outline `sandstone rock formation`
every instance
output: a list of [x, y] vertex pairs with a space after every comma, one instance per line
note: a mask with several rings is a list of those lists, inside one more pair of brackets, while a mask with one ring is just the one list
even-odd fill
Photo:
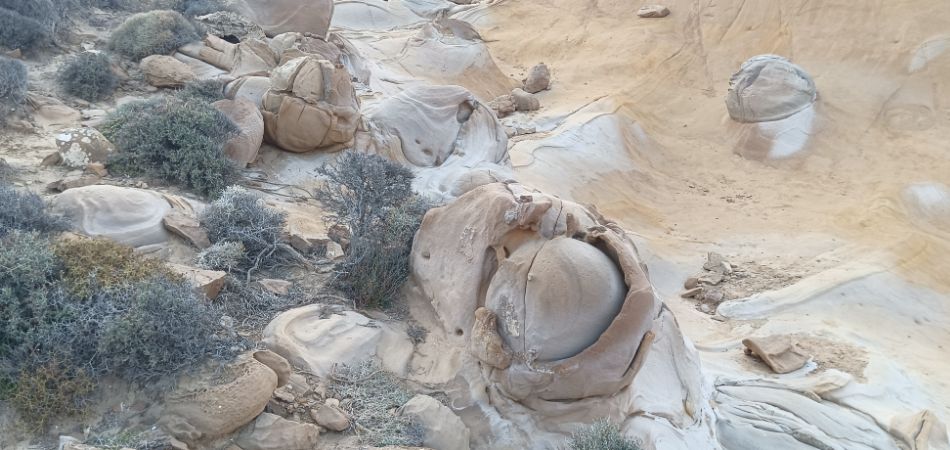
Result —
[[311, 416], [317, 424], [330, 430], [340, 432], [347, 430], [350, 426], [350, 421], [346, 414], [336, 407], [328, 404], [323, 405], [317, 405], [311, 412]]
[[140, 62], [140, 68], [145, 76], [146, 81], [151, 85], [156, 87], [173, 88], [181, 87], [188, 82], [196, 79], [195, 75], [189, 66], [171, 56], [161, 55], [153, 55], [145, 58]]
[[235, 439], [235, 443], [243, 450], [311, 450], [315, 448], [319, 440], [319, 428], [312, 424], [295, 422], [270, 413], [263, 413], [252, 423], [245, 428]]
[[84, 127], [63, 130], [56, 135], [56, 144], [63, 164], [71, 168], [85, 168], [91, 163], [104, 163], [111, 154], [115, 151], [115, 147], [97, 130], [93, 128]]
[[780, 336], [752, 337], [742, 340], [742, 344], [746, 346], [748, 352], [758, 357], [770, 367], [776, 373], [783, 374], [791, 372], [801, 368], [808, 362], [809, 356], [799, 347], [797, 343], [793, 342], [790, 336]]
[[223, 113], [237, 125], [241, 133], [225, 144], [224, 151], [229, 158], [237, 163], [242, 169], [255, 160], [262, 144], [264, 135], [264, 123], [263, 116], [257, 106], [249, 100], [244, 99], [226, 100], [216, 101], [213, 106]]
[[726, 103], [730, 116], [738, 122], [751, 123], [773, 121], [787, 118], [809, 107], [817, 99], [817, 92], [814, 82], [805, 70], [782, 57], [774, 55], [761, 55], [748, 59], [731, 78]]
[[286, 150], [296, 152], [306, 152], [316, 150], [336, 151], [352, 141], [359, 119], [359, 103], [346, 70], [327, 61], [310, 56], [293, 59], [271, 72], [271, 87], [265, 94], [262, 101], [266, 140]]
[[287, 32], [293, 32], [310, 33], [320, 37], [326, 37], [334, 9], [334, 2], [330, 0], [271, 0], [263, 1], [241, 0], [236, 2], [235, 7], [239, 12], [263, 28], [268, 37]]
[[181, 53], [228, 72], [232, 77], [239, 77], [247, 75], [264, 75], [279, 64], [279, 54], [272, 48], [266, 39], [248, 39], [236, 44], [229, 42], [209, 33], [201, 42], [187, 44], [179, 49]]
[[165, 409], [159, 423], [169, 434], [186, 443], [194, 445], [228, 435], [250, 422], [262, 412], [279, 384], [279, 379], [288, 377], [286, 361], [279, 365], [280, 357], [266, 351], [255, 354], [244, 354], [229, 370], [228, 376], [201, 376], [187, 380], [165, 398]]
[[201, 227], [197, 218], [193, 216], [180, 211], [173, 210], [163, 217], [162, 222], [165, 228], [172, 233], [184, 239], [190, 244], [199, 249], [205, 249], [211, 246], [207, 231]]
[[544, 63], [541, 63], [531, 68], [527, 78], [524, 82], [524, 90], [529, 93], [533, 94], [548, 89], [551, 81], [551, 76], [550, 71]]
[[175, 273], [179, 275], [197, 289], [201, 291], [207, 299], [215, 299], [223, 288], [226, 280], [227, 272], [221, 271], [199, 269], [178, 264], [168, 263], [168, 267]]
[[440, 450], [470, 450], [470, 431], [461, 420], [447, 407], [434, 398], [427, 395], [417, 395], [411, 399], [400, 409], [400, 413], [411, 418], [424, 429], [423, 445]]
[[121, 243], [135, 247], [141, 247], [165, 243], [169, 235], [162, 222], [163, 218], [172, 210], [172, 206], [161, 195], [145, 190], [105, 185], [97, 185], [71, 189], [55, 197], [52, 201], [53, 209], [69, 217], [75, 225], [77, 231], [85, 235], [107, 237]]

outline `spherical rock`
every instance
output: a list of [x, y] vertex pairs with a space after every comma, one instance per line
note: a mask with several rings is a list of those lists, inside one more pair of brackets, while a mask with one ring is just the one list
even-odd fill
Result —
[[525, 81], [524, 86], [524, 90], [532, 94], [540, 92], [549, 88], [551, 77], [550, 71], [544, 63], [537, 64], [530, 71], [528, 77]]
[[726, 102], [729, 114], [735, 121], [750, 123], [772, 121], [783, 119], [801, 111], [813, 104], [817, 97], [817, 91], [813, 80], [802, 68], [779, 56], [773, 55], [762, 55], [751, 58], [743, 63], [739, 71], [732, 76]]

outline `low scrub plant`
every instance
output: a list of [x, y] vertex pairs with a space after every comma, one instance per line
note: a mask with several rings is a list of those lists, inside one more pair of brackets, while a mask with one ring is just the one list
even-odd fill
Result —
[[618, 426], [610, 423], [608, 420], [603, 419], [598, 421], [578, 432], [573, 434], [570, 441], [570, 449], [575, 450], [640, 450], [641, 448], [638, 442], [627, 438], [622, 435]]
[[62, 285], [79, 298], [87, 298], [96, 290], [113, 288], [123, 284], [142, 281], [157, 276], [175, 280], [178, 279], [161, 260], [146, 258], [135, 253], [132, 248], [117, 243], [108, 239], [72, 239], [59, 241], [53, 246], [53, 250], [62, 267]]
[[185, 100], [197, 100], [212, 103], [225, 98], [224, 93], [225, 82], [217, 79], [207, 79], [205, 80], [197, 80], [189, 82], [180, 90], [175, 95], [179, 98]]
[[43, 233], [62, 231], [68, 228], [69, 222], [65, 217], [50, 212], [46, 203], [37, 194], [24, 190], [19, 190], [11, 185], [0, 182], [0, 238], [13, 230], [26, 231], [33, 231]]
[[126, 104], [110, 115], [101, 131], [115, 145], [117, 150], [108, 163], [109, 170], [115, 173], [133, 176], [150, 175], [175, 183], [205, 196], [216, 197], [238, 177], [238, 169], [224, 153], [223, 148], [226, 142], [239, 133], [237, 126], [224, 114], [206, 102], [194, 99], [184, 100], [173, 97], [162, 98]]
[[384, 307], [390, 305], [409, 275], [409, 257], [414, 236], [430, 204], [413, 193], [411, 185], [414, 177], [410, 170], [378, 156], [349, 153], [341, 158], [337, 165], [324, 167], [319, 172], [326, 181], [315, 196], [331, 213], [329, 220], [335, 225], [345, 226], [351, 233], [350, 242], [344, 258], [335, 268], [334, 284], [359, 306]]
[[81, 369], [74, 369], [53, 360], [32, 370], [22, 372], [17, 380], [9, 400], [13, 407], [17, 409], [23, 421], [34, 431], [43, 430], [54, 418], [77, 416], [87, 413], [87, 399], [94, 389], [93, 380]]
[[49, 39], [49, 35], [42, 23], [35, 19], [24, 16], [13, 10], [0, 6], [0, 46], [9, 49], [20, 49], [24, 51], [29, 51], [43, 46]]
[[194, 26], [177, 11], [165, 10], [158, 10], [133, 15], [111, 33], [109, 44], [111, 50], [130, 59], [137, 61], [151, 55], [167, 55], [183, 45], [200, 38]]
[[[0, 125], [3, 125], [5, 117], [25, 101], [28, 85], [28, 75], [27, 68], [21, 61], [1, 56], [0, 57]], [[2, 20], [3, 11], [0, 9], [0, 43], [2, 43], [2, 35], [4, 27]]]
[[112, 95], [118, 83], [118, 78], [112, 70], [110, 58], [103, 53], [85, 52], [70, 59], [62, 68], [58, 74], [58, 82], [62, 89], [69, 94], [91, 102], [101, 100]]
[[208, 230], [209, 239], [214, 243], [240, 243], [244, 250], [244, 254], [237, 267], [241, 271], [252, 272], [262, 268], [271, 267], [279, 262], [287, 248], [282, 242], [281, 235], [286, 223], [286, 217], [283, 212], [267, 207], [259, 195], [236, 186], [231, 186], [223, 192], [221, 196], [210, 204], [200, 216], [201, 225]]

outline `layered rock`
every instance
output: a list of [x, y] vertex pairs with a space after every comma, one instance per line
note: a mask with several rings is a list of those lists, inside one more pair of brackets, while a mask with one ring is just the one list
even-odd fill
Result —
[[262, 27], [267, 36], [274, 36], [287, 32], [294, 32], [309, 33], [321, 37], [326, 37], [334, 9], [334, 2], [330, 0], [271, 0], [263, 1], [242, 0], [235, 2], [235, 8], [243, 15]]
[[96, 185], [70, 189], [53, 198], [51, 205], [54, 210], [67, 216], [75, 225], [77, 231], [88, 236], [102, 236], [133, 247], [140, 247], [161, 244], [168, 240], [169, 234], [163, 225], [163, 218], [172, 210], [172, 206], [162, 195], [145, 190], [107, 185]]

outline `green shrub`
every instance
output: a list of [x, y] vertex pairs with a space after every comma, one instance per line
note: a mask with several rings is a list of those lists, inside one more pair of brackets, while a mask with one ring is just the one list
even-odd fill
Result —
[[238, 177], [238, 169], [223, 152], [224, 144], [238, 133], [238, 128], [229, 118], [206, 102], [165, 97], [165, 98], [127, 104], [122, 106], [108, 118], [101, 131], [115, 145], [117, 150], [108, 163], [109, 170], [115, 173], [133, 176], [150, 175], [172, 182], [207, 196], [216, 197]]
[[178, 12], [166, 10], [159, 10], [134, 15], [129, 18], [112, 33], [109, 43], [110, 49], [124, 56], [137, 61], [151, 55], [164, 55], [169, 54], [186, 43], [200, 39], [193, 25]]
[[175, 95], [179, 98], [185, 100], [198, 100], [212, 103], [225, 98], [224, 93], [225, 82], [217, 79], [208, 79], [206, 80], [196, 80], [188, 83], [180, 90]]
[[122, 284], [138, 282], [157, 276], [177, 280], [178, 276], [172, 273], [161, 260], [146, 258], [134, 253], [132, 248], [117, 243], [108, 239], [72, 239], [59, 241], [52, 248], [61, 263], [63, 270], [61, 279], [64, 287], [80, 298], [87, 298], [97, 289], [110, 289]]
[[640, 446], [638, 442], [628, 439], [621, 434], [619, 427], [610, 423], [609, 421], [602, 419], [572, 435], [570, 442], [570, 448], [573, 450], [640, 450]]
[[226, 242], [240, 243], [244, 249], [244, 256], [237, 267], [243, 271], [251, 271], [266, 267], [270, 267], [282, 257], [281, 234], [287, 220], [283, 212], [265, 206], [259, 195], [232, 185], [203, 211], [200, 217], [201, 225], [208, 230], [209, 238], [214, 244]]
[[68, 220], [62, 216], [50, 213], [46, 204], [38, 195], [28, 191], [20, 191], [7, 184], [0, 183], [0, 237], [14, 230], [33, 231], [44, 233], [66, 230], [69, 225]]
[[[4, 124], [5, 118], [10, 112], [23, 103], [26, 96], [28, 85], [28, 78], [26, 66], [20, 61], [13, 59], [0, 56], [0, 125]], [[2, 22], [2, 10], [0, 10], [0, 35], [4, 33], [5, 26]], [[0, 45], [2, 43], [2, 36], [0, 36]]]
[[335, 268], [334, 284], [360, 306], [388, 306], [409, 275], [409, 257], [414, 236], [429, 205], [423, 200], [413, 194], [411, 186], [413, 175], [410, 170], [377, 156], [349, 153], [343, 156], [336, 167], [325, 167], [319, 171], [327, 180], [315, 196], [331, 212], [330, 221], [345, 226], [351, 231], [350, 244], [344, 259]]
[[102, 53], [84, 52], [68, 61], [62, 68], [58, 75], [58, 81], [63, 90], [69, 94], [91, 102], [100, 100], [109, 97], [114, 91], [118, 83], [118, 78], [112, 70], [110, 58]]
[[18, 410], [23, 421], [34, 430], [43, 430], [51, 420], [60, 417], [81, 416], [87, 411], [86, 399], [94, 390], [93, 380], [81, 369], [71, 369], [54, 360], [32, 370], [22, 372], [16, 382], [9, 402]]
[[22, 15], [12, 10], [6, 8], [0, 7], [0, 47], [4, 47], [8, 49], [20, 49], [24, 51], [30, 51], [43, 45], [48, 41], [49, 36], [42, 23], [34, 19]]
[[374, 360], [367, 360], [351, 366], [343, 365], [334, 366], [328, 389], [333, 396], [341, 400], [348, 400], [347, 412], [353, 420], [352, 427], [361, 429], [360, 434], [361, 443], [374, 447], [393, 446], [421, 447], [424, 436], [422, 428], [406, 417], [395, 415], [391, 412], [401, 407], [414, 395], [398, 384], [393, 375], [381, 369], [378, 362]]

